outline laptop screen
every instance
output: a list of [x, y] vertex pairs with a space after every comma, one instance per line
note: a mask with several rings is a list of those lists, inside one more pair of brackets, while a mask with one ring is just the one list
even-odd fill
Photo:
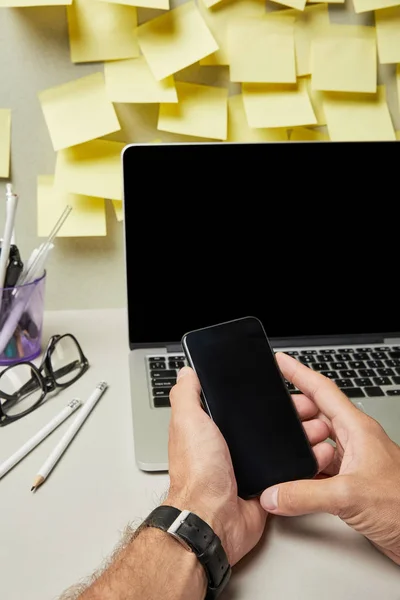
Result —
[[124, 151], [125, 224], [130, 346], [178, 342], [186, 331], [248, 315], [257, 316], [263, 323], [269, 337], [293, 339], [300, 336], [327, 336], [400, 331], [400, 304], [397, 289], [400, 235], [397, 218], [398, 188], [395, 175], [400, 145], [389, 143], [325, 143], [207, 144], [131, 146]]

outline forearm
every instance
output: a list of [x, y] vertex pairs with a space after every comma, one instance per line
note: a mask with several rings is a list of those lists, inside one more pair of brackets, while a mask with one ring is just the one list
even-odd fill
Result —
[[80, 596], [80, 600], [160, 600], [203, 600], [206, 592], [206, 576], [203, 568], [194, 554], [188, 551], [178, 542], [165, 533], [152, 527], [143, 529], [135, 539], [123, 549], [116, 559], [104, 573]]

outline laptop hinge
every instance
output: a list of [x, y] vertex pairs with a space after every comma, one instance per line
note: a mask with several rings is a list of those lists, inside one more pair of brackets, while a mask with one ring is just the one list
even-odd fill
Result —
[[168, 344], [166, 345], [167, 353], [182, 353], [182, 347], [180, 343], [175, 343], [173, 344]]

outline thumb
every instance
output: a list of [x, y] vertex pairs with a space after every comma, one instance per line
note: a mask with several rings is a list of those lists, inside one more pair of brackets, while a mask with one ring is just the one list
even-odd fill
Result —
[[291, 516], [295, 516], [313, 513], [324, 512], [337, 515], [343, 509], [344, 493], [344, 482], [343, 477], [337, 476], [329, 479], [311, 480], [303, 480], [285, 483], [266, 489], [261, 496], [260, 501], [263, 508], [268, 512], [279, 515]]
[[183, 367], [178, 373], [177, 382], [170, 392], [170, 399], [172, 410], [180, 410], [186, 408], [192, 408], [195, 406], [201, 406], [200, 395], [200, 383], [196, 374], [190, 367]]

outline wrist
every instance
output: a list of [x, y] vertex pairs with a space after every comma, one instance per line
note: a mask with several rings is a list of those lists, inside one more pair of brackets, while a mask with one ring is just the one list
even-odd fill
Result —
[[183, 493], [181, 494], [170, 494], [163, 503], [163, 505], [172, 506], [180, 510], [188, 510], [195, 514], [208, 524], [221, 541], [222, 546], [229, 557], [229, 550], [228, 531], [227, 524], [222, 517], [221, 511], [216, 506], [211, 507], [200, 500], [193, 501], [188, 494]]
[[171, 568], [167, 568], [169, 573], [175, 572], [176, 578], [172, 581], [174, 593], [174, 599], [184, 600], [188, 599], [193, 600], [198, 598], [202, 600], [205, 596], [207, 588], [207, 579], [204, 569], [193, 552], [186, 551], [185, 547], [167, 533], [156, 528], [152, 527], [144, 527], [140, 532], [139, 536], [143, 543], [155, 544], [164, 558], [160, 561], [160, 565], [165, 559], [171, 564]]

